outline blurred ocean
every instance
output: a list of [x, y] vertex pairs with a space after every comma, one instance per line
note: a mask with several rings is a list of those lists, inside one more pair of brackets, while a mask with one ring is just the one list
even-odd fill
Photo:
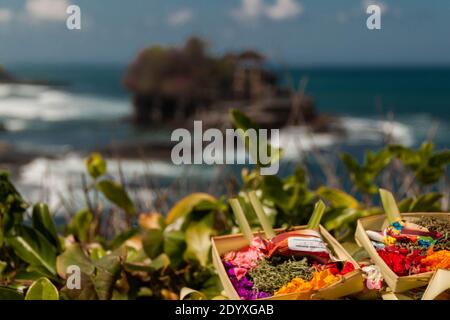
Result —
[[[131, 115], [132, 109], [129, 95], [122, 86], [121, 81], [125, 67], [105, 65], [20, 65], [7, 68], [19, 78], [42, 79], [58, 82], [64, 85], [53, 87], [22, 85], [0, 85], [0, 142], [5, 142], [25, 151], [54, 153], [61, 156], [56, 159], [38, 158], [22, 167], [19, 185], [31, 198], [42, 187], [59, 190], [64, 189], [71, 180], [78, 180], [83, 169], [82, 154], [115, 142], [125, 143], [129, 141], [169, 141], [171, 132], [154, 129], [144, 130], [133, 127], [127, 120]], [[375, 149], [383, 144], [383, 133], [391, 132], [397, 142], [416, 147], [430, 135], [439, 148], [449, 148], [450, 141], [450, 68], [326, 68], [294, 69], [279, 71], [281, 81], [286, 84], [298, 85], [302, 77], [308, 79], [306, 93], [315, 99], [318, 110], [341, 117], [343, 125], [349, 133], [346, 139], [339, 138], [331, 134], [308, 135], [303, 128], [289, 128], [281, 132], [280, 144], [286, 151], [285, 164], [282, 168], [282, 174], [292, 170], [292, 165], [312, 147], [324, 150], [345, 151], [360, 156], [368, 148]], [[167, 184], [184, 173], [185, 169], [173, 166], [170, 162], [154, 161], [150, 168], [137, 159], [130, 159], [121, 162], [122, 171], [127, 177], [137, 176], [144, 171], [161, 177]], [[188, 173], [209, 180], [216, 174], [215, 167], [192, 167]], [[298, 150], [297, 142], [301, 140], [302, 150]], [[230, 169], [237, 175], [240, 167]], [[118, 171], [117, 165], [112, 169]]]

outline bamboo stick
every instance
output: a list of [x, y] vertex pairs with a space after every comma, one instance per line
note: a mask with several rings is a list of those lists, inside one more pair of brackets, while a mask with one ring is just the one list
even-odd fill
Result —
[[326, 209], [326, 207], [325, 203], [321, 200], [319, 200], [315, 205], [314, 211], [313, 212], [308, 223], [308, 229], [317, 229], [319, 225], [323, 215]]
[[386, 215], [389, 222], [389, 223], [393, 223], [396, 221], [401, 220], [401, 217], [400, 212], [397, 205], [394, 197], [390, 191], [384, 189], [380, 189], [379, 191], [384, 210]]
[[240, 229], [242, 232], [249, 245], [251, 244], [253, 237], [252, 232], [244, 213], [238, 199], [234, 198], [229, 200], [230, 205], [239, 225]]
[[275, 233], [270, 222], [265, 214], [261, 203], [257, 197], [255, 191], [252, 191], [248, 193], [248, 195], [249, 199], [261, 225], [264, 231], [267, 238], [268, 239], [275, 237]]

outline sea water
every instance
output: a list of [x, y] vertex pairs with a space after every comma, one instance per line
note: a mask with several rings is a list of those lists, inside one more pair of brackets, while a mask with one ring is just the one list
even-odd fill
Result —
[[[135, 128], [129, 120], [132, 115], [131, 97], [122, 85], [122, 78], [126, 67], [114, 65], [21, 65], [8, 68], [20, 78], [43, 79], [58, 82], [59, 86], [0, 85], [0, 123], [4, 130], [0, 132], [0, 140], [26, 152], [43, 153], [40, 157], [23, 166], [17, 179], [20, 189], [35, 201], [42, 196], [42, 188], [49, 190], [48, 200], [56, 205], [59, 200], [58, 193], [64, 192], [68, 184], [79, 185], [81, 174], [84, 170], [83, 156], [90, 151], [102, 149], [107, 145], [139, 141], [161, 143], [170, 142], [170, 131], [153, 128], [146, 130]], [[448, 148], [450, 141], [450, 68], [393, 68], [292, 68], [286, 71], [278, 71], [281, 81], [286, 84], [288, 78], [295, 88], [302, 78], [307, 80], [306, 93], [314, 98], [319, 112], [339, 116], [347, 134], [344, 138], [328, 133], [311, 134], [302, 127], [284, 128], [280, 133], [280, 146], [285, 149], [280, 175], [289, 174], [298, 162], [308, 156], [312, 149], [327, 153], [349, 152], [360, 158], [365, 150], [383, 146], [386, 133], [391, 134], [395, 142], [415, 147], [431, 135], [438, 148]], [[126, 159], [119, 162], [112, 158], [109, 163], [112, 175], [124, 175], [130, 184], [142, 184], [145, 176], [158, 177], [158, 184], [168, 187], [180, 176], [193, 177], [193, 183], [184, 185], [184, 194], [193, 191], [209, 191], [209, 185], [223, 174], [239, 176], [242, 166], [221, 167], [197, 166], [177, 167], [168, 160], [151, 161], [151, 165], [139, 159]], [[142, 191], [141, 198], [151, 201], [154, 194]]]

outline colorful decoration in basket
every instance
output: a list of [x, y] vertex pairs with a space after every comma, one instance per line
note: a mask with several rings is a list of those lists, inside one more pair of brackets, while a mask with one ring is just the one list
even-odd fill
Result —
[[385, 190], [380, 190], [382, 201], [390, 224], [383, 231], [366, 231], [369, 238], [380, 256], [393, 272], [399, 276], [407, 276], [440, 269], [450, 269], [450, 220], [443, 218], [430, 217], [424, 216], [413, 221], [407, 221], [402, 219], [400, 215], [394, 199], [391, 193]]
[[254, 194], [250, 193], [250, 199], [266, 234], [267, 238], [259, 237], [253, 237], [249, 231], [249, 227], [245, 225], [242, 208], [236, 198], [230, 202], [240, 227], [250, 244], [239, 250], [225, 253], [222, 257], [222, 262], [233, 285], [240, 298], [244, 300], [251, 300], [270, 297], [270, 296], [318, 290], [336, 282], [344, 275], [354, 270], [352, 262], [338, 261], [333, 255], [317, 230], [322, 216], [325, 210], [325, 204], [321, 201], [317, 203], [314, 212], [306, 229], [290, 231], [275, 235], [264, 215], [261, 205]]

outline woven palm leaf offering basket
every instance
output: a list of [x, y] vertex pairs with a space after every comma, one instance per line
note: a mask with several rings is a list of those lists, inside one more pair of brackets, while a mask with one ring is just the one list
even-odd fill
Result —
[[227, 296], [234, 300], [257, 300], [262, 299], [277, 300], [335, 299], [363, 291], [363, 282], [362, 273], [359, 266], [339, 243], [318, 223], [326, 208], [324, 203], [320, 201], [316, 205], [308, 225], [295, 227], [288, 230], [282, 229], [273, 230], [255, 193], [251, 191], [248, 196], [264, 232], [252, 232], [237, 198], [229, 201], [234, 212], [242, 233], [212, 238], [212, 252], [214, 265], [218, 273]]
[[404, 292], [408, 290], [428, 285], [436, 270], [440, 269], [445, 270], [450, 270], [450, 213], [400, 213], [393, 196], [389, 191], [379, 190], [386, 216], [382, 215], [363, 218], [358, 220], [355, 236], [357, 243], [367, 251], [372, 260], [379, 268], [385, 281], [393, 292]]

